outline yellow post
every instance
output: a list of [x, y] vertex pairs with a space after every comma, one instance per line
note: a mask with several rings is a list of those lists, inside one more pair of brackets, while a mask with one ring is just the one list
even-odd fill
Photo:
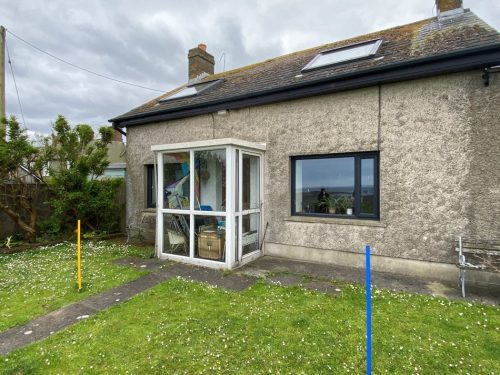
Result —
[[81, 248], [80, 239], [80, 220], [78, 220], [77, 225], [77, 270], [78, 286], [78, 290], [82, 289], [81, 288], [81, 259], [80, 252]]

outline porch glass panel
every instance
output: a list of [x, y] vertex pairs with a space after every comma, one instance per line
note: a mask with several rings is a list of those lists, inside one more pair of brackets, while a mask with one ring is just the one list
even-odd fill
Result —
[[243, 165], [242, 188], [242, 198], [243, 210], [255, 209], [259, 208], [260, 202], [260, 157], [255, 155], [243, 154]]
[[163, 214], [163, 253], [189, 257], [190, 228], [190, 219], [189, 215], [179, 214]]
[[189, 152], [179, 152], [175, 153], [163, 154], [163, 164], [164, 208], [189, 210], [190, 194], [189, 174], [190, 168], [190, 156]]
[[215, 261], [225, 261], [226, 245], [226, 227], [225, 216], [207, 216], [195, 215], [195, 257]]
[[216, 150], [207, 150], [195, 151], [194, 155], [195, 171], [195, 209], [203, 211], [225, 211], [226, 201], [226, 149], [218, 149]]
[[241, 240], [242, 246], [242, 254], [246, 255], [255, 251], [259, 249], [260, 219], [260, 213], [253, 213], [255, 214], [242, 215], [242, 236]]

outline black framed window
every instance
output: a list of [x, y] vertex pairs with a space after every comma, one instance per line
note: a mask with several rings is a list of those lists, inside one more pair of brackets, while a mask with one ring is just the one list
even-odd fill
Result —
[[154, 165], [146, 165], [146, 207], [149, 208], [156, 208], [156, 195], [155, 178], [155, 174]]
[[379, 152], [364, 152], [362, 153], [317, 155], [298, 156], [292, 157], [292, 195], [292, 215], [311, 216], [374, 219], [379, 219]]

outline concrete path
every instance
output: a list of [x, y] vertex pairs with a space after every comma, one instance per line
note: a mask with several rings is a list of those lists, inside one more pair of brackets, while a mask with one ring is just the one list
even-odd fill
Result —
[[[281, 284], [290, 285], [289, 279], [294, 276], [296, 281], [304, 276], [325, 281], [342, 281], [361, 284], [365, 284], [365, 270], [356, 268], [339, 266], [328, 264], [311, 263], [275, 257], [264, 256], [238, 270], [245, 274], [266, 277], [275, 275], [271, 277], [282, 277], [286, 275], [288, 280]], [[376, 287], [406, 292], [441, 296], [451, 299], [462, 299], [457, 283], [442, 282], [420, 277], [412, 277], [404, 275], [380, 272], [372, 272], [372, 285]], [[467, 300], [496, 305], [500, 305], [500, 285], [476, 285], [468, 284], [466, 288]]]
[[221, 271], [174, 263], [163, 262], [155, 259], [137, 259], [125, 258], [115, 263], [128, 265], [152, 271], [151, 273], [130, 282], [75, 303], [63, 307], [48, 314], [34, 319], [26, 324], [9, 329], [0, 333], [0, 355], [4, 355], [14, 350], [47, 337], [52, 334], [93, 315], [100, 311], [129, 299], [137, 294], [150, 288], [166, 280], [179, 276], [197, 281], [204, 282], [233, 291], [242, 291], [257, 281], [254, 277], [231, 273], [226, 275]]
[[[91, 316], [102, 310], [127, 300], [140, 293], [166, 280], [179, 276], [183, 278], [206, 283], [232, 291], [242, 291], [255, 283], [258, 278], [264, 279], [270, 283], [286, 286], [300, 285], [305, 288], [329, 294], [334, 296], [341, 292], [342, 287], [337, 280], [364, 284], [364, 270], [347, 267], [303, 262], [265, 256], [231, 273], [178, 263], [167, 262], [154, 259], [124, 258], [114, 263], [151, 271], [150, 273], [126, 284], [61, 308], [46, 315], [36, 318], [22, 326], [18, 326], [0, 333], [0, 355], [4, 355], [14, 350], [47, 337], [51, 334]], [[461, 298], [457, 286], [424, 279], [386, 273], [372, 272], [372, 282], [374, 286], [393, 290], [440, 295], [453, 299]], [[468, 300], [475, 300], [481, 302], [500, 305], [500, 286], [468, 288]]]
[[133, 281], [78, 302], [63, 307], [48, 314], [34, 319], [26, 324], [9, 329], [0, 333], [0, 355], [5, 355], [11, 351], [47, 337], [47, 336], [79, 321], [93, 315], [102, 310], [119, 303], [132, 297], [136, 294], [148, 289], [166, 279], [166, 275], [153, 273], [141, 277]]

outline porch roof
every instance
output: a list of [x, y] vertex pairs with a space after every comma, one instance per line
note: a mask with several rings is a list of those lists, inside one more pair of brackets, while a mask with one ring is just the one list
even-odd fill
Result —
[[266, 143], [261, 143], [251, 142], [243, 140], [232, 138], [222, 138], [220, 139], [214, 139], [198, 141], [156, 145], [151, 146], [151, 151], [164, 151], [205, 148], [207, 147], [226, 146], [231, 145], [251, 149], [262, 151], [266, 151]]

